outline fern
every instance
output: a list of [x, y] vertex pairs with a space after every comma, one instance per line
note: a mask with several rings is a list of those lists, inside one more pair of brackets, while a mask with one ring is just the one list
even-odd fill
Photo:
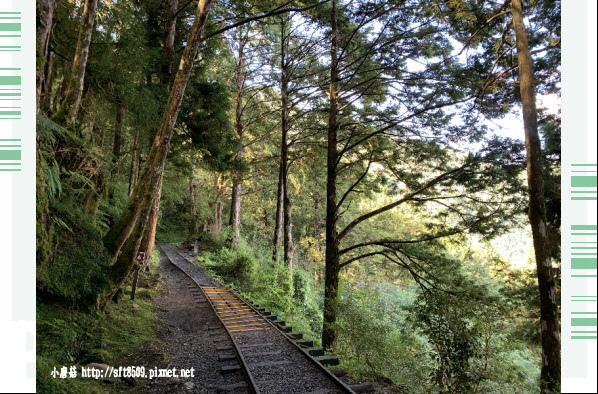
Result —
[[46, 188], [48, 199], [53, 202], [61, 198], [62, 192], [62, 184], [60, 178], [60, 168], [58, 164], [54, 159], [54, 165], [47, 165], [47, 164], [43, 166], [44, 177], [46, 181]]

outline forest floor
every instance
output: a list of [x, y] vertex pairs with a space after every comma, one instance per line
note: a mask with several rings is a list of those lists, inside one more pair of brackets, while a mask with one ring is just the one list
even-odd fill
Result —
[[163, 278], [163, 288], [159, 296], [155, 301], [158, 316], [163, 320], [163, 328], [160, 335], [166, 345], [169, 361], [168, 365], [161, 368], [168, 368], [187, 369], [194, 368], [193, 377], [181, 378], [160, 378], [148, 382], [147, 391], [152, 393], [173, 392], [201, 392], [212, 393], [229, 391], [235, 384], [243, 381], [242, 375], [237, 373], [225, 375], [220, 374], [222, 363], [218, 361], [217, 342], [214, 341], [214, 334], [207, 328], [220, 325], [217, 318], [208, 308], [198, 306], [198, 296], [189, 291], [191, 280], [168, 261], [165, 255], [161, 251], [160, 256], [160, 273]]

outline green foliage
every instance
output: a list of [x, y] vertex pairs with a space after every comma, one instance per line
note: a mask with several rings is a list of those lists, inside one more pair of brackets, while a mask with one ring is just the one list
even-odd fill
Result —
[[[161, 357], [166, 358], [165, 346], [157, 336], [159, 329], [159, 320], [155, 313], [155, 308], [149, 301], [157, 296], [161, 283], [161, 277], [159, 273], [159, 252], [155, 249], [151, 253], [150, 273], [140, 275], [135, 302], [129, 300], [131, 286], [124, 286], [125, 298], [116, 303], [111, 303], [102, 313], [96, 310], [86, 311], [73, 309], [56, 303], [51, 299], [41, 300], [38, 293], [36, 328], [37, 339], [36, 348], [37, 392], [52, 393], [56, 392], [73, 393], [89, 392], [106, 393], [125, 391], [130, 392], [130, 387], [122, 383], [107, 385], [99, 380], [80, 378], [81, 367], [91, 362], [108, 364], [112, 366], [127, 365], [141, 365], [139, 357], [140, 349], [152, 349]], [[76, 366], [79, 376], [75, 379], [54, 379], [50, 374], [55, 366], [59, 371], [61, 366]], [[69, 277], [79, 286], [89, 286], [80, 279]], [[138, 389], [143, 390], [144, 382], [138, 382]]]
[[[489, 128], [480, 117], [500, 117], [511, 111], [519, 95], [514, 83], [503, 84], [518, 61], [513, 55], [509, 12], [492, 17], [500, 2], [449, 1], [441, 4], [417, 1], [375, 1], [345, 3], [339, 10], [339, 60], [338, 169], [337, 228], [340, 232], [354, 219], [423, 189], [396, 207], [360, 223], [341, 239], [342, 261], [353, 261], [341, 269], [342, 292], [338, 302], [339, 356], [354, 376], [395, 382], [409, 392], [534, 392], [538, 376], [537, 294], [532, 270], [517, 270], [474, 240], [497, 236], [511, 253], [503, 259], [519, 259], [526, 253], [520, 214], [526, 210], [522, 184], [523, 144], [514, 140], [486, 137]], [[272, 245], [280, 140], [280, 18], [260, 21], [203, 42], [176, 123], [163, 180], [157, 235], [158, 242], [179, 242], [197, 237], [217, 251], [200, 255], [201, 264], [317, 342], [321, 334], [325, 251], [326, 161], [325, 153], [329, 78], [328, 56], [331, 3], [311, 9], [300, 27], [298, 13], [289, 22], [287, 39], [289, 91], [289, 192], [293, 207], [294, 258], [292, 276], [285, 265], [272, 262]], [[128, 317], [151, 318], [140, 309], [134, 316], [120, 303], [105, 315], [81, 315], [81, 309], [93, 306], [108, 284], [104, 272], [110, 260], [101, 238], [119, 218], [128, 199], [129, 177], [143, 164], [161, 117], [176, 70], [195, 5], [189, 2], [177, 15], [174, 53], [163, 57], [164, 29], [168, 16], [162, 0], [100, 2], [96, 18], [102, 27], [94, 30], [77, 125], [70, 131], [40, 115], [36, 123], [42, 151], [40, 171], [44, 182], [38, 193], [38, 218], [47, 213], [48, 224], [38, 220], [38, 300], [58, 304], [40, 306], [40, 391], [68, 391], [46, 377], [53, 362], [121, 361], [112, 348], [126, 348], [137, 340], [138, 323]], [[559, 1], [529, 2], [530, 43], [537, 55], [536, 74], [541, 90], [552, 91], [558, 86]], [[48, 116], [63, 116], [55, 111], [63, 95], [63, 81], [68, 82], [80, 12], [80, 3], [62, 1], [56, 10], [50, 46], [57, 54]], [[560, 229], [560, 119], [546, 116], [540, 123], [544, 134], [549, 237], [557, 242]], [[229, 217], [230, 165], [242, 169], [241, 241], [234, 251], [222, 247], [231, 234], [225, 224], [220, 232], [197, 232], [189, 227], [211, 228], [218, 205], [224, 206], [221, 219]], [[277, 1], [215, 2], [208, 21], [208, 32], [281, 4]], [[233, 113], [238, 32], [249, 31], [240, 113]], [[156, 255], [152, 254], [153, 275], [141, 277], [140, 300], [157, 297]], [[85, 213], [85, 197], [90, 190], [101, 196], [97, 216]], [[117, 111], [125, 109], [119, 154], [113, 154]], [[121, 339], [92, 326], [108, 327], [108, 323], [124, 333]], [[238, 121], [244, 128], [244, 139], [236, 139], [231, 126]], [[413, 241], [454, 232], [462, 234], [423, 243]], [[97, 344], [98, 334], [112, 345], [108, 351]], [[189, 184], [191, 178], [196, 186], [192, 211]], [[233, 160], [232, 151], [243, 144], [243, 154]], [[441, 173], [447, 175], [432, 186], [425, 186]], [[475, 48], [455, 57], [464, 45]], [[92, 387], [80, 386], [78, 392], [92, 392]], [[110, 314], [122, 307], [123, 316]], [[80, 310], [58, 310], [66, 305]]]
[[[85, 174], [87, 170], [80, 168], [87, 163], [93, 163], [95, 159], [83, 142], [68, 131], [43, 116], [37, 116], [37, 128], [43, 160], [42, 165], [43, 177], [45, 184], [43, 189], [48, 200], [49, 218], [52, 223], [52, 240], [42, 246], [49, 257], [45, 263], [37, 265], [37, 280], [38, 296], [53, 299], [72, 307], [91, 308], [97, 306], [98, 298], [110, 284], [106, 274], [106, 269], [110, 260], [102, 241], [103, 234], [92, 216], [85, 213], [82, 198], [94, 183]], [[41, 227], [38, 222], [37, 230], [41, 231]]]
[[423, 336], [416, 334], [405, 321], [406, 313], [405, 307], [410, 305], [414, 296], [414, 287], [397, 292], [397, 288], [389, 285], [382, 286], [367, 282], [358, 287], [343, 287], [338, 307], [339, 317], [338, 325], [339, 333], [339, 346], [338, 351], [343, 367], [347, 368], [353, 375], [393, 382], [409, 392], [420, 392], [427, 377], [426, 372], [430, 367], [425, 355], [429, 348]]
[[[125, 384], [107, 385], [99, 380], [80, 378], [81, 367], [91, 362], [104, 363], [113, 366], [126, 365], [127, 358], [136, 353], [140, 347], [152, 347], [163, 352], [163, 345], [156, 337], [158, 330], [158, 319], [154, 312], [154, 306], [141, 299], [135, 301], [137, 308], [133, 308], [131, 300], [123, 300], [117, 304], [112, 304], [102, 313], [87, 313], [43, 303], [37, 303], [36, 349], [37, 353], [36, 365], [37, 373], [36, 379], [37, 392], [46, 393], [62, 392], [67, 393], [97, 392], [104, 393], [130, 390]], [[61, 366], [76, 366], [78, 374], [77, 379], [54, 379], [50, 374], [55, 366], [59, 372]], [[135, 365], [136, 361], [131, 361], [131, 365]]]
[[[310, 314], [316, 319], [304, 322], [308, 328], [310, 323], [318, 324], [318, 310], [312, 299], [312, 294], [308, 294], [310, 286], [305, 282], [295, 285], [286, 266], [282, 264], [275, 264], [270, 258], [271, 254], [269, 250], [256, 247], [249, 247], [243, 239], [234, 251], [224, 247], [215, 252], [205, 254], [198, 256], [198, 260], [202, 267], [207, 269], [221, 280], [234, 286], [258, 304], [278, 314], [284, 319], [290, 323], [294, 320], [294, 316], [299, 315]], [[302, 304], [294, 303], [297, 299], [302, 299]], [[318, 327], [313, 327], [314, 331], [318, 331]], [[298, 274], [304, 277], [306, 273]]]
[[486, 311], [469, 309], [476, 304], [463, 305], [462, 297], [450, 297], [445, 294], [428, 294], [423, 301], [415, 305], [412, 309], [414, 318], [418, 325], [429, 339], [433, 351], [431, 355], [437, 366], [431, 377], [441, 392], [473, 392], [483, 378], [484, 369], [480, 369], [473, 366], [474, 360], [482, 360], [484, 356], [482, 336], [484, 332], [477, 322], [472, 321], [473, 317]]
[[256, 271], [257, 263], [255, 259], [251, 257], [247, 251], [239, 247], [233, 251], [227, 248], [221, 248], [218, 252], [202, 256], [198, 258], [204, 267], [210, 270], [227, 281], [240, 285], [246, 285], [250, 283]]
[[[490, 293], [484, 285], [470, 285], [468, 290], [451, 295], [440, 292], [424, 292], [418, 298], [416, 303], [409, 307], [410, 314], [409, 319], [427, 339], [430, 345], [429, 356], [435, 365], [430, 372], [430, 381], [440, 393], [449, 393], [487, 392], [491, 387], [499, 392], [534, 392], [538, 384], [539, 368], [534, 365], [534, 358], [523, 345], [510, 335], [509, 328], [505, 323], [508, 301], [495, 293]], [[515, 361], [509, 358], [515, 354]]]
[[100, 296], [110, 283], [106, 274], [109, 257], [104, 248], [100, 231], [90, 223], [89, 217], [81, 213], [72, 215], [54, 218], [57, 224], [55, 232], [55, 250], [52, 261], [45, 267], [38, 267], [37, 278], [38, 289], [42, 295], [54, 297], [68, 305], [86, 308], [94, 308]]

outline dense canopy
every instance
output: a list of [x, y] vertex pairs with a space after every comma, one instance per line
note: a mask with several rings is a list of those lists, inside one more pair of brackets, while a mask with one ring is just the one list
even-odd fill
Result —
[[[175, 0], [38, 0], [37, 117], [37, 283], [39, 304], [65, 307], [73, 313], [105, 313], [139, 276], [138, 251], [151, 256], [157, 242], [192, 246], [197, 239], [205, 248], [196, 262], [319, 338], [324, 349], [343, 356], [352, 375], [384, 381], [406, 392], [557, 392], [560, 379], [558, 299], [560, 243], [560, 112], [536, 107], [536, 95], [560, 95], [560, 1], [501, 1], [345, 0], [299, 1]], [[500, 127], [521, 127], [520, 139], [505, 138]], [[523, 117], [524, 127], [504, 122], [514, 115]]]

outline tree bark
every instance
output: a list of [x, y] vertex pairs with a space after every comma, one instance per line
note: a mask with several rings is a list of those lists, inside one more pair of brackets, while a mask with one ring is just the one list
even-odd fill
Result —
[[159, 218], [159, 205], [162, 186], [162, 180], [160, 180], [159, 186], [157, 191], [154, 197], [150, 211], [148, 221], [141, 243], [139, 247], [139, 251], [145, 253], [146, 258], [150, 257], [154, 246], [158, 220]]
[[276, 213], [273, 243], [274, 247], [272, 259], [278, 264], [280, 255], [280, 247], [282, 236], [284, 217], [283, 207], [284, 203], [283, 184], [283, 167], [281, 163], [279, 165], [279, 176], [277, 190], [277, 198]]
[[214, 219], [213, 226], [212, 230], [214, 234], [218, 234], [221, 232], [222, 224], [222, 214], [223, 206], [221, 201], [222, 195], [223, 184], [221, 182], [222, 178], [221, 175], [218, 175], [215, 180], [215, 192], [216, 196], [213, 208], [214, 212]]
[[48, 53], [49, 41], [52, 25], [53, 15], [56, 4], [56, 0], [36, 0], [36, 27], [37, 57], [36, 67], [37, 75], [36, 98], [36, 114], [39, 113], [40, 107], [42, 88], [46, 77], [45, 70], [45, 60]]
[[115, 159], [116, 164], [121, 155], [123, 135], [122, 136], [123, 129], [123, 125], [125, 109], [121, 104], [118, 109], [116, 118], [115, 129], [113, 144], [113, 149], [112, 149]]
[[245, 70], [244, 48], [246, 43], [246, 39], [242, 34], [241, 30], [239, 30], [238, 58], [236, 70], [236, 85], [237, 91], [235, 115], [235, 127], [237, 143], [236, 156], [235, 154], [236, 163], [233, 172], [233, 178], [231, 202], [231, 210], [229, 224], [232, 230], [230, 245], [232, 250], [236, 247], [239, 241], [240, 235], [241, 213], [241, 186], [242, 180], [241, 165], [243, 154], [243, 137], [244, 127], [242, 119], [243, 113], [243, 93], [245, 78], [244, 74]]
[[[45, 183], [43, 171], [43, 159], [40, 146], [39, 136], [36, 132], [36, 195], [37, 199], [36, 210], [36, 263], [44, 267], [50, 259], [51, 241], [51, 221], [49, 217], [49, 204], [45, 188]], [[37, 51], [36, 74], [37, 72], [36, 91], [36, 114], [39, 112], [41, 88], [45, 78], [44, 71], [44, 60], [47, 54], [50, 34], [52, 25], [53, 13], [56, 5], [55, 0], [38, 0], [36, 3], [36, 31]]]
[[138, 218], [147, 209], [146, 215], [149, 216], [149, 206], [153, 200], [145, 198], [147, 194], [156, 194], [159, 201], [161, 189], [161, 183], [167, 154], [185, 89], [189, 79], [193, 63], [196, 59], [202, 33], [204, 29], [212, 0], [199, 0], [195, 19], [188, 38], [165, 110], [162, 119], [161, 124], [153, 141], [150, 152], [141, 172], [137, 183], [129, 200], [118, 221], [105, 236], [104, 241], [106, 246], [113, 255], [114, 266], [121, 265], [114, 269], [122, 274], [128, 273], [133, 264], [137, 249], [128, 248], [128, 255], [124, 256], [125, 252], [119, 254], [128, 238], [135, 236], [142, 237], [145, 228], [134, 233], [136, 223], [141, 222]]
[[66, 94], [59, 110], [57, 120], [62, 122], [65, 118], [68, 126], [75, 124], [81, 98], [87, 62], [97, 6], [97, 0], [85, 0], [81, 21], [71, 76]]
[[141, 169], [144, 162], [143, 159], [142, 151], [140, 148], [137, 153], [137, 165], [135, 177], [135, 185], [134, 183], [133, 190], [134, 188], [140, 177]]
[[337, 122], [338, 102], [338, 62], [337, 58], [338, 40], [338, 31], [336, 10], [337, 0], [332, 0], [332, 6], [331, 25], [332, 29], [331, 46], [331, 77], [329, 97], [328, 143], [327, 150], [327, 191], [326, 214], [326, 240], [325, 263], [325, 289], [322, 345], [324, 349], [335, 351], [337, 343], [338, 335], [336, 327], [337, 313], [336, 302], [338, 294], [339, 276], [339, 243], [336, 225], [337, 215], [337, 192], [336, 185], [338, 152], [337, 147], [337, 134], [338, 126]]
[[135, 135], [131, 154], [131, 158], [129, 172], [129, 182], [128, 195], [131, 196], [135, 182], [135, 164], [139, 134], [139, 129], [137, 129]]
[[314, 209], [313, 218], [313, 235], [314, 239], [318, 239], [320, 236], [320, 223], [318, 215], [320, 200], [320, 198], [317, 191], [318, 186], [319, 186], [317, 182], [316, 182], [312, 197], [313, 199], [313, 205]]
[[540, 294], [542, 351], [541, 392], [560, 392], [561, 365], [560, 360], [560, 334], [554, 277], [547, 234], [545, 204], [542, 177], [541, 144], [538, 132], [538, 128], [535, 91], [533, 80], [533, 65], [523, 21], [522, 5], [520, 0], [512, 0], [513, 25], [515, 32], [519, 69], [520, 89], [523, 115], [527, 161], [527, 169], [529, 204], [529, 219], [531, 224], [536, 261], [538, 282]]
[[292, 204], [290, 200], [288, 184], [287, 185], [285, 181], [284, 206], [284, 260], [286, 264], [289, 271], [292, 271], [293, 265], [293, 250], [292, 227]]
[[193, 169], [192, 168], [190, 175], [189, 183], [190, 199], [190, 224], [188, 240], [192, 240], [196, 237], [197, 229], [197, 225], [196, 210], [195, 208], [196, 200]]
[[68, 63], [63, 63], [62, 69], [63, 73], [63, 77], [60, 83], [60, 88], [56, 92], [53, 99], [52, 104], [52, 113], [55, 114], [57, 113], [61, 99], [61, 98], [65, 96], [68, 88], [69, 74], [70, 73]]
[[117, 256], [114, 264], [110, 267], [109, 276], [112, 280], [113, 285], [103, 300], [98, 300], [100, 309], [104, 309], [114, 295], [123, 284], [136, 263], [135, 258], [138, 250], [140, 250], [140, 246], [145, 228], [149, 219], [149, 213], [152, 197], [152, 193], [147, 193], [141, 204], [141, 210], [132, 228], [130, 235], [123, 244], [121, 252]]
[[176, 14], [178, 7], [178, 0], [169, 0], [166, 25], [166, 36], [163, 49], [162, 64], [162, 83], [167, 86], [169, 78], [173, 74], [172, 65], [172, 56], [174, 52], [174, 45], [176, 30]]
[[288, 46], [286, 34], [286, 16], [282, 14], [281, 19], [281, 127], [282, 131], [281, 146], [281, 156], [280, 163], [283, 185], [284, 236], [284, 260], [289, 270], [292, 271], [293, 261], [292, 219], [292, 207], [290, 199], [288, 181], [289, 172], [288, 163], [288, 152], [289, 148], [288, 143], [289, 116], [288, 91], [289, 76], [288, 75], [287, 52]]
[[[241, 205], [241, 172], [238, 164], [233, 173], [233, 178], [231, 202], [231, 210], [229, 222], [232, 231], [230, 245], [231, 249], [235, 249], [240, 239]], [[239, 162], [242, 156], [242, 149], [237, 149], [236, 157]]]
[[48, 60], [44, 72], [44, 76], [45, 80], [42, 88], [40, 102], [40, 109], [48, 112], [50, 108], [50, 101], [51, 97], [54, 71], [55, 54], [51, 50], [48, 56]]

